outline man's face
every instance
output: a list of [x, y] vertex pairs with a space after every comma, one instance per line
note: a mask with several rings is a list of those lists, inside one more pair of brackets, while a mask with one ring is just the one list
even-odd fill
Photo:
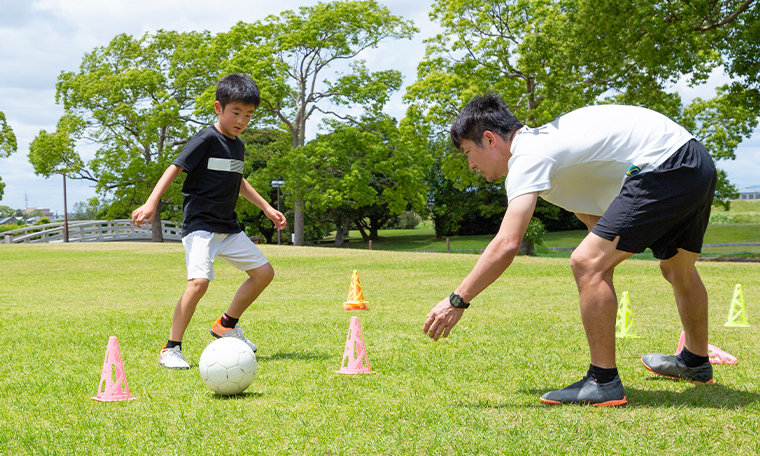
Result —
[[216, 126], [226, 137], [234, 138], [241, 134], [250, 121], [256, 106], [252, 105], [247, 105], [237, 102], [230, 102], [223, 108], [218, 101], [214, 104], [215, 110], [219, 117]]
[[502, 172], [503, 166], [499, 159], [500, 157], [496, 151], [493, 138], [484, 134], [480, 147], [471, 140], [465, 139], [460, 142], [461, 149], [467, 157], [470, 169], [475, 170], [490, 182], [496, 181], [506, 173], [506, 168]]

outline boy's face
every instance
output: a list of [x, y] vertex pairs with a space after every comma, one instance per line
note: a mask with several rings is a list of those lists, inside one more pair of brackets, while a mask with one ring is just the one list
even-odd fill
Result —
[[252, 105], [246, 105], [239, 102], [230, 102], [223, 108], [217, 100], [214, 105], [214, 109], [218, 116], [218, 120], [215, 124], [216, 128], [227, 137], [234, 138], [238, 136], [247, 126], [250, 121], [256, 106]]

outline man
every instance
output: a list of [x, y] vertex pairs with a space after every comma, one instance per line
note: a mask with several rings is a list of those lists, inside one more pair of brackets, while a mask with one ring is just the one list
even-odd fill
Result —
[[614, 268], [625, 259], [650, 247], [660, 262], [663, 277], [671, 283], [686, 336], [685, 348], [677, 357], [650, 353], [641, 358], [645, 367], [656, 374], [698, 383], [712, 383], [712, 368], [708, 358], [707, 294], [695, 266], [709, 218], [717, 177], [712, 158], [702, 145], [681, 127], [659, 113], [638, 107], [606, 105], [581, 108], [537, 129], [523, 126], [499, 97], [493, 94], [471, 100], [453, 123], [450, 134], [453, 144], [467, 155], [470, 166], [491, 182], [508, 173], [506, 184], [509, 205], [499, 231], [464, 281], [430, 311], [422, 331], [435, 340], [447, 337], [473, 299], [500, 276], [512, 262], [532, 216], [539, 196], [576, 214], [590, 232], [572, 254], [570, 264], [579, 290], [581, 315], [590, 351], [591, 366], [583, 379], [563, 389], [544, 394], [540, 399], [548, 404], [589, 403], [599, 406], [616, 406], [628, 403], [615, 363], [615, 329], [617, 301], [612, 279]]

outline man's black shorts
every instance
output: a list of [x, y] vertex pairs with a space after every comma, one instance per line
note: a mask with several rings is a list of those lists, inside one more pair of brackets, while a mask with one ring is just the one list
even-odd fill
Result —
[[693, 138], [654, 170], [629, 177], [623, 185], [620, 193], [614, 200], [591, 232], [610, 241], [621, 236], [616, 249], [627, 252], [639, 253], [650, 247], [656, 259], [669, 259], [676, 255], [679, 248], [696, 253], [700, 253], [709, 218], [717, 180], [717, 174], [713, 160], [702, 144]]

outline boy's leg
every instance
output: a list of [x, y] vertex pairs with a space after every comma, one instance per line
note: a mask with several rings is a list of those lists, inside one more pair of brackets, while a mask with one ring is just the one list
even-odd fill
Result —
[[274, 277], [274, 270], [271, 264], [268, 263], [255, 269], [245, 271], [249, 277], [238, 289], [226, 313], [230, 317], [239, 319], [245, 311], [271, 282]]
[[274, 270], [266, 258], [250, 239], [243, 232], [230, 236], [223, 241], [217, 254], [220, 259], [246, 272], [248, 278], [239, 288], [233, 298], [225, 314], [214, 322], [210, 330], [211, 334], [215, 337], [234, 337], [244, 341], [256, 353], [256, 346], [245, 337], [242, 330], [237, 323], [244, 312], [271, 282], [274, 276]]
[[209, 283], [207, 279], [196, 278], [188, 280], [186, 289], [176, 305], [173, 317], [170, 333], [170, 340], [180, 342], [192, 318], [198, 303], [208, 289]]

